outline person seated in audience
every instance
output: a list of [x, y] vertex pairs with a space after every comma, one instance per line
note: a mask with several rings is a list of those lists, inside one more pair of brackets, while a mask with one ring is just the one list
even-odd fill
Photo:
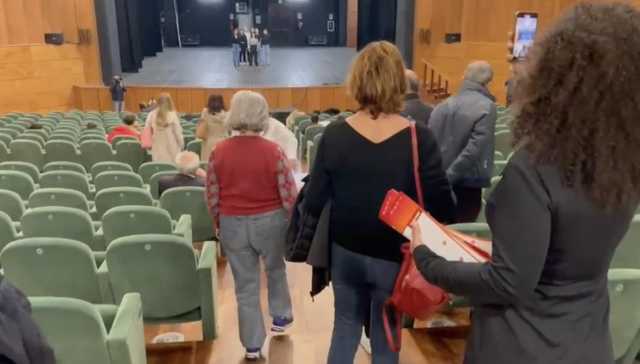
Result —
[[312, 125], [316, 125], [319, 124], [320, 121], [319, 114], [315, 114], [315, 113], [311, 115], [311, 121]]
[[179, 173], [172, 176], [164, 176], [159, 179], [158, 190], [160, 197], [165, 190], [177, 187], [204, 187], [205, 184], [206, 172], [200, 168], [200, 159], [197, 154], [189, 151], [184, 151], [177, 154], [175, 162]]
[[463, 84], [458, 94], [439, 104], [432, 113], [429, 124], [440, 146], [444, 167], [457, 199], [457, 219], [458, 223], [475, 222], [481, 210], [482, 204], [482, 189], [490, 186], [493, 175], [495, 142], [495, 127], [497, 116], [497, 109], [494, 97], [487, 88], [493, 77], [493, 71], [489, 63], [482, 61], [477, 61], [469, 64], [465, 72]]
[[333, 116], [340, 114], [340, 110], [339, 110], [335, 108], [329, 108], [325, 110], [324, 109], [323, 113]]
[[38, 130], [43, 128], [43, 126], [42, 125], [35, 122], [31, 122], [29, 126], [28, 127], [29, 130]]
[[[386, 341], [382, 317], [383, 305], [392, 292], [402, 259], [401, 247], [408, 240], [380, 221], [377, 214], [389, 189], [401, 191], [417, 200], [416, 184], [413, 177], [412, 142], [412, 122], [401, 115], [406, 89], [405, 69], [400, 51], [390, 42], [373, 42], [366, 46], [355, 59], [347, 80], [349, 92], [359, 104], [360, 111], [345, 120], [338, 120], [328, 125], [318, 147], [316, 161], [307, 186], [305, 200], [309, 215], [319, 218], [327, 202], [331, 199], [331, 275], [335, 301], [334, 325], [328, 364], [353, 363], [366, 319], [370, 321], [371, 348], [374, 364], [398, 364], [398, 354], [391, 351]], [[431, 132], [425, 125], [415, 124], [420, 157], [420, 181], [425, 194], [425, 208], [442, 223], [454, 222], [455, 208], [450, 186], [442, 166], [438, 145]]]
[[152, 111], [155, 110], [158, 104], [157, 100], [153, 98], [149, 99], [149, 100], [141, 111], [143, 112], [147, 112], [147, 113]]
[[134, 138], [140, 141], [140, 133], [136, 127], [136, 123], [137, 119], [135, 114], [131, 113], [126, 113], [122, 118], [123, 125], [118, 126], [113, 129], [107, 136], [107, 142], [112, 143], [115, 138], [119, 136], [125, 136]]
[[87, 130], [96, 129], [98, 128], [98, 125], [96, 123], [92, 122], [88, 122], [85, 126], [84, 128]]
[[203, 161], [207, 161], [211, 152], [214, 148], [216, 144], [228, 137], [228, 132], [225, 125], [225, 121], [227, 114], [225, 110], [224, 101], [222, 95], [210, 95], [208, 101], [207, 106], [202, 112], [196, 131], [196, 137], [202, 140], [203, 144], [201, 150], [201, 158]]
[[416, 265], [427, 280], [454, 294], [468, 298], [474, 306], [470, 333], [465, 356], [465, 364], [548, 364], [555, 363], [614, 364], [614, 356], [609, 324], [609, 302], [607, 275], [614, 252], [628, 229], [640, 197], [640, 166], [637, 152], [640, 145], [640, 103], [628, 102], [630, 95], [640, 95], [640, 69], [638, 65], [639, 37], [629, 34], [640, 34], [640, 12], [633, 6], [622, 3], [605, 4], [581, 3], [570, 10], [539, 39], [524, 62], [525, 72], [518, 73], [512, 108], [515, 114], [513, 130], [516, 151], [488, 202], [487, 215], [493, 236], [493, 255], [490, 263], [478, 264], [445, 261], [421, 242], [419, 229], [414, 229], [414, 256]]
[[289, 166], [294, 170], [297, 170], [298, 166], [297, 152], [298, 146], [298, 141], [295, 136], [296, 135], [277, 119], [270, 117], [262, 134], [263, 137], [277, 144], [284, 152], [289, 162]]
[[157, 162], [174, 163], [176, 156], [184, 147], [184, 143], [182, 127], [172, 99], [169, 94], [164, 93], [159, 96], [156, 109], [149, 114], [145, 123], [145, 128], [150, 128], [147, 134], [151, 134], [151, 152], [153, 161]]
[[428, 125], [433, 108], [422, 101], [419, 94], [420, 90], [420, 81], [417, 75], [414, 71], [407, 69], [405, 73], [408, 85], [407, 92], [405, 96], [405, 100], [404, 109], [402, 113], [403, 116], [411, 118], [416, 122], [421, 123], [424, 125]]
[[232, 97], [227, 124], [233, 136], [219, 143], [212, 152], [209, 161], [206, 186], [208, 206], [215, 223], [219, 228], [221, 243], [233, 273], [239, 318], [240, 339], [246, 350], [246, 360], [259, 360], [266, 335], [260, 301], [260, 260], [264, 263], [268, 284], [270, 313], [272, 317], [271, 333], [284, 334], [293, 321], [293, 316], [284, 260], [285, 236], [291, 210], [295, 202], [297, 192], [291, 169], [287, 166], [288, 158], [278, 145], [261, 137], [269, 122], [268, 104], [262, 95], [249, 91], [240, 91]]
[[294, 128], [296, 118], [301, 117], [307, 115], [305, 112], [297, 110], [293, 110], [289, 115], [286, 120], [286, 124], [287, 128], [292, 129]]

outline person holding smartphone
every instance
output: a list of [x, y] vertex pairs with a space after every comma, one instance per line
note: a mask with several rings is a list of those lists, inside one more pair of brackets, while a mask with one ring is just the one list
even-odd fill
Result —
[[127, 91], [121, 76], [115, 74], [112, 84], [110, 88], [110, 93], [111, 93], [114, 111], [119, 113], [124, 112], [125, 108], [124, 100], [125, 94]]

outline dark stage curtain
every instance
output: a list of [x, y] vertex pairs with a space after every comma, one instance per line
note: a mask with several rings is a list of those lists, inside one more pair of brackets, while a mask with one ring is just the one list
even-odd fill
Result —
[[361, 49], [369, 43], [374, 41], [385, 40], [395, 42], [397, 4], [397, 0], [359, 0], [358, 7], [358, 49]]
[[161, 5], [155, 0], [115, 0], [120, 45], [120, 49], [122, 68], [123, 72], [137, 72], [142, 66], [142, 61], [144, 57], [151, 56], [155, 56], [157, 52], [162, 51], [162, 41], [160, 23], [160, 9]]
[[163, 5], [159, 0], [138, 0], [139, 9], [138, 7], [140, 30], [143, 52], [144, 57], [156, 56], [157, 53], [163, 51], [160, 18], [160, 16]]

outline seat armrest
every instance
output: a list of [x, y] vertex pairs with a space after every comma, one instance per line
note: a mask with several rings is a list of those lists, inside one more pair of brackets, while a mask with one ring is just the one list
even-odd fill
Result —
[[[114, 304], [115, 302], [113, 292], [110, 281], [108, 272], [108, 268], [106, 260], [99, 265], [98, 272], [98, 280], [100, 292], [104, 303]], [[103, 257], [104, 260], [104, 254]]]
[[218, 329], [217, 318], [218, 314], [217, 299], [217, 255], [215, 242], [209, 241], [203, 243], [202, 251], [198, 262], [197, 271], [199, 282], [201, 305], [200, 305], [202, 317], [203, 334], [204, 340], [212, 340], [217, 337]]
[[113, 324], [107, 338], [107, 344], [112, 363], [133, 364], [147, 364], [145, 345], [143, 315], [141, 297], [139, 293], [128, 293], [123, 298], [120, 304]]
[[186, 215], [181, 215], [174, 228], [174, 234], [185, 238], [185, 239], [189, 244], [193, 244], [192, 235], [192, 220], [190, 215], [184, 214]]

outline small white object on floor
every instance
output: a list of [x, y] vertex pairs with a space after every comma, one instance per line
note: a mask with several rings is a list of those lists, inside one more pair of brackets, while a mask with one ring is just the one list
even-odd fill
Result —
[[170, 333], [166, 333], [156, 336], [152, 341], [153, 344], [158, 344], [173, 343], [184, 342], [185, 340], [185, 335], [181, 333], [177, 332], [168, 332]]
[[363, 332], [361, 339], [360, 344], [365, 352], [370, 355], [371, 355], [371, 345], [369, 337], [368, 339], [365, 333]]
[[434, 328], [451, 327], [455, 327], [459, 325], [454, 321], [447, 318], [440, 318], [438, 319], [434, 319], [427, 322], [427, 328]]

